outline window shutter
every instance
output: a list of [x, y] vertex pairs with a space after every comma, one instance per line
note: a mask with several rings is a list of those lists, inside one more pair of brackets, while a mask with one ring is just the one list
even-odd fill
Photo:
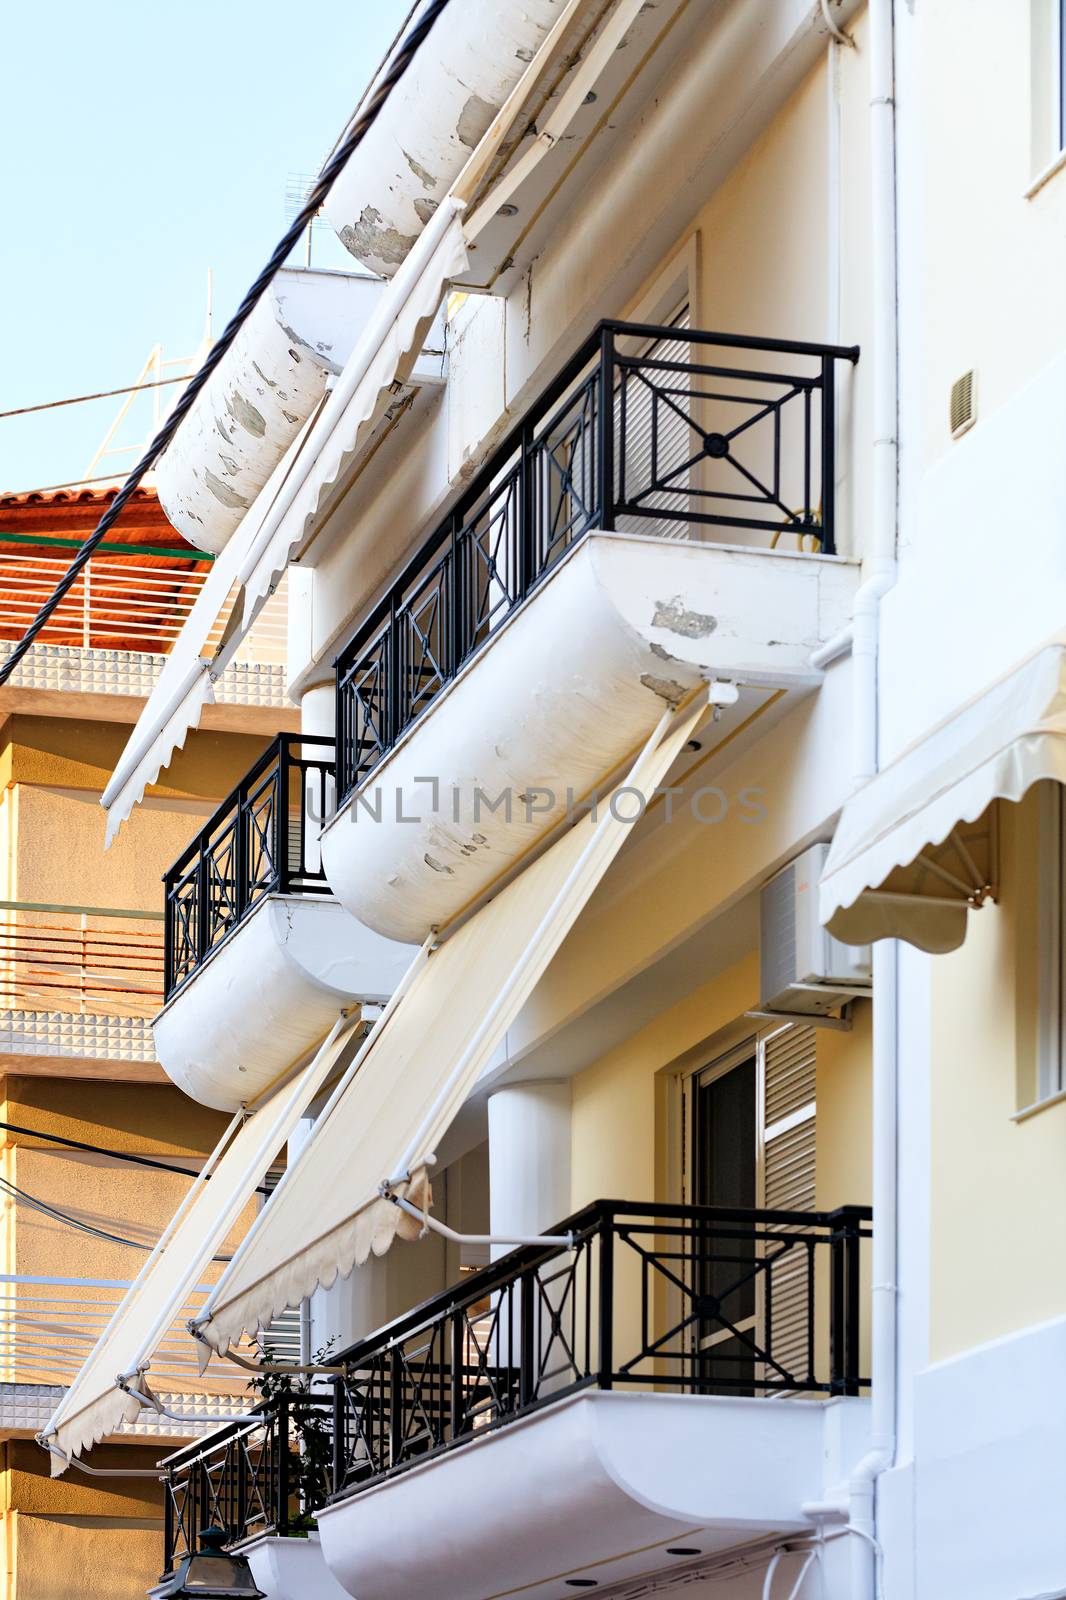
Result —
[[[809, 1211], [816, 1210], [816, 1031], [813, 1027], [788, 1025], [762, 1039], [763, 1133], [762, 1203], [768, 1210]], [[770, 1312], [770, 1355], [788, 1372], [797, 1377], [807, 1372], [807, 1250], [798, 1249], [773, 1270], [773, 1291]]]

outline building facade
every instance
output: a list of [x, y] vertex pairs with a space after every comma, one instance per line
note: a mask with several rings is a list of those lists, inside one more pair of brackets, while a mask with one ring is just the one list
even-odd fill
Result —
[[[164, 939], [158, 886], [165, 867], [263, 747], [263, 721], [283, 717], [284, 624], [262, 629], [221, 696], [219, 724], [174, 763], [114, 852], [104, 855], [99, 791], [202, 584], [208, 563], [168, 523], [153, 491], [143, 491], [3, 694], [3, 993], [2, 997], [4, 1256], [2, 1431], [3, 1593], [12, 1599], [143, 1592], [161, 1570], [162, 1513], [155, 1465], [160, 1453], [209, 1430], [247, 1396], [246, 1376], [231, 1367], [205, 1379], [174, 1337], [160, 1353], [158, 1391], [167, 1411], [119, 1428], [93, 1455], [106, 1481], [76, 1473], [54, 1480], [47, 1455], [33, 1443], [221, 1133], [225, 1119], [182, 1096], [158, 1066], [149, 1023], [163, 1000]], [[4, 595], [3, 650], [9, 650], [115, 491], [86, 490], [0, 498], [0, 580]], [[189, 1304], [198, 1305], [218, 1267], [210, 1265]]]
[[[288, 694], [301, 713], [173, 859], [165, 885], [164, 999], [153, 1041], [164, 1071], [199, 1106], [245, 1118], [206, 1189], [239, 1209], [287, 1146], [284, 1179], [190, 1322], [215, 1360], [286, 1309], [301, 1309], [303, 1358], [261, 1408], [163, 1462], [164, 1565], [172, 1572], [216, 1520], [271, 1596], [557, 1600], [578, 1587], [613, 1596], [1027, 1600], [1066, 1594], [1057, 1471], [1066, 1422], [1056, 1383], [1066, 1316], [1056, 1241], [1063, 1208], [1062, 860], [1063, 486], [1060, 452], [1066, 28], [1058, 0], [955, 4], [549, 0], [447, 12], [332, 191], [326, 213], [369, 279], [294, 273], [217, 377], [159, 469], [159, 493], [175, 528], [215, 556], [211, 597], [188, 620], [103, 793], [112, 834], [176, 761], [195, 763], [243, 638], [285, 574]], [[68, 1458], [89, 1450], [117, 1368], [105, 1340], [43, 1436]], [[197, 1265], [162, 1256], [156, 1310]]]

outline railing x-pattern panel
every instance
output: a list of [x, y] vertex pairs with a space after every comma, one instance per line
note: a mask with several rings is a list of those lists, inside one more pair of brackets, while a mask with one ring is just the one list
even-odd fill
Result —
[[546, 388], [519, 427], [497, 448], [337, 659], [339, 799], [360, 785], [509, 615], [522, 604], [582, 536], [594, 528], [679, 538], [719, 536], [724, 529], [744, 543], [774, 547], [784, 535], [830, 555], [836, 550], [836, 364], [858, 359], [858, 349], [605, 321]]

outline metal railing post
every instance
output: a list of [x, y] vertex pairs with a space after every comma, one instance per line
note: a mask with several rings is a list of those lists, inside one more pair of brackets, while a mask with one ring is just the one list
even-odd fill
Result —
[[387, 747], [391, 747], [402, 728], [401, 709], [401, 690], [404, 674], [401, 658], [398, 597], [393, 592], [390, 605], [388, 626], [385, 638], [386, 654], [384, 678], [385, 688], [385, 703], [381, 719], [382, 731]]
[[458, 1438], [462, 1430], [464, 1381], [464, 1337], [465, 1321], [462, 1309], [458, 1309], [452, 1314], [449, 1389], [449, 1439], [453, 1441]]
[[599, 388], [599, 428], [598, 449], [599, 527], [605, 531], [614, 531], [615, 522], [614, 378], [615, 374], [613, 329], [605, 326], [601, 334]]
[[403, 1373], [400, 1346], [395, 1344], [388, 1353], [389, 1389], [388, 1399], [389, 1461], [391, 1467], [395, 1467], [402, 1457]]
[[334, 1495], [340, 1493], [345, 1474], [345, 1451], [344, 1428], [345, 1422], [344, 1377], [336, 1374], [332, 1381], [332, 1491]]
[[164, 1514], [164, 1565], [160, 1581], [170, 1573], [173, 1567], [174, 1533], [173, 1479], [172, 1472], [168, 1472], [163, 1482]]
[[210, 946], [211, 911], [210, 900], [209, 847], [206, 838], [201, 838], [197, 866], [197, 947], [196, 952], [197, 966], [203, 962]]
[[239, 922], [247, 909], [249, 897], [249, 885], [250, 857], [248, 788], [243, 782], [238, 789], [234, 822], [234, 923]]
[[537, 576], [536, 544], [537, 540], [536, 515], [536, 458], [533, 446], [534, 432], [532, 424], [527, 421], [522, 430], [521, 438], [518, 479], [518, 523], [516, 593], [521, 598], [528, 593]]
[[275, 1530], [283, 1534], [288, 1522], [288, 1506], [290, 1490], [289, 1463], [289, 1403], [287, 1395], [283, 1393], [278, 1397], [275, 1423], [277, 1451], [277, 1507], [275, 1519]]
[[860, 1208], [845, 1205], [826, 1218], [833, 1230], [830, 1239], [831, 1266], [830, 1301], [830, 1393], [842, 1395], [857, 1395], [860, 1391], [861, 1284], [860, 1279], [861, 1218]]
[[600, 1249], [598, 1296], [598, 1310], [599, 1332], [598, 1352], [599, 1362], [598, 1385], [601, 1389], [610, 1389], [613, 1385], [614, 1360], [613, 1321], [614, 1286], [614, 1235], [612, 1214], [608, 1213], [604, 1217], [599, 1231]]
[[247, 1461], [245, 1438], [236, 1435], [232, 1447], [236, 1454], [235, 1515], [235, 1523], [231, 1535], [235, 1538], [243, 1538], [246, 1530], [248, 1516]]
[[822, 511], [821, 546], [823, 554], [835, 554], [835, 500], [836, 362], [832, 355], [823, 355], [821, 361], [821, 489]]
[[[290, 735], [282, 734], [278, 738], [278, 753], [275, 777], [276, 790], [273, 811], [273, 850], [274, 870], [278, 891], [283, 894], [290, 892], [291, 876], [289, 857], [289, 798], [292, 767]], [[303, 785], [301, 780], [299, 799], [301, 812], [304, 804]]]
[[[519, 1298], [519, 1408], [530, 1405], [536, 1397], [535, 1366], [535, 1298], [536, 1268], [522, 1274], [516, 1287]], [[513, 1316], [513, 1303], [509, 1313]]]

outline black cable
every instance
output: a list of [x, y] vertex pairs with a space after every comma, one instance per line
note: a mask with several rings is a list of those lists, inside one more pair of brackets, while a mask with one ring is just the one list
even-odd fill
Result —
[[[150, 1244], [126, 1238], [77, 1219], [22, 1189], [0, 1175], [0, 1192], [5, 1193], [18, 1201], [64, 1225], [98, 1238], [148, 1253], [155, 1249], [156, 1241]], [[211, 1258], [214, 1262], [227, 1263], [233, 1259], [229, 1256], [218, 1255]]]
[[[194, 1178], [200, 1175], [197, 1171], [189, 1169], [156, 1159], [136, 1155], [44, 1132], [0, 1120], [0, 1130], [23, 1135], [69, 1148], [108, 1157], [123, 1162]], [[266, 1195], [271, 1192], [268, 1186], [260, 1185], [255, 1192]]]
[[449, 0], [429, 0], [422, 15], [404, 39], [378, 85], [339, 146], [325, 164], [307, 198], [171, 414], [100, 519], [7, 661], [0, 668], [0, 687], [6, 683], [123, 510], [142, 479], [160, 457], [243, 326], [309, 224], [321, 208], [335, 180], [365, 136]]

